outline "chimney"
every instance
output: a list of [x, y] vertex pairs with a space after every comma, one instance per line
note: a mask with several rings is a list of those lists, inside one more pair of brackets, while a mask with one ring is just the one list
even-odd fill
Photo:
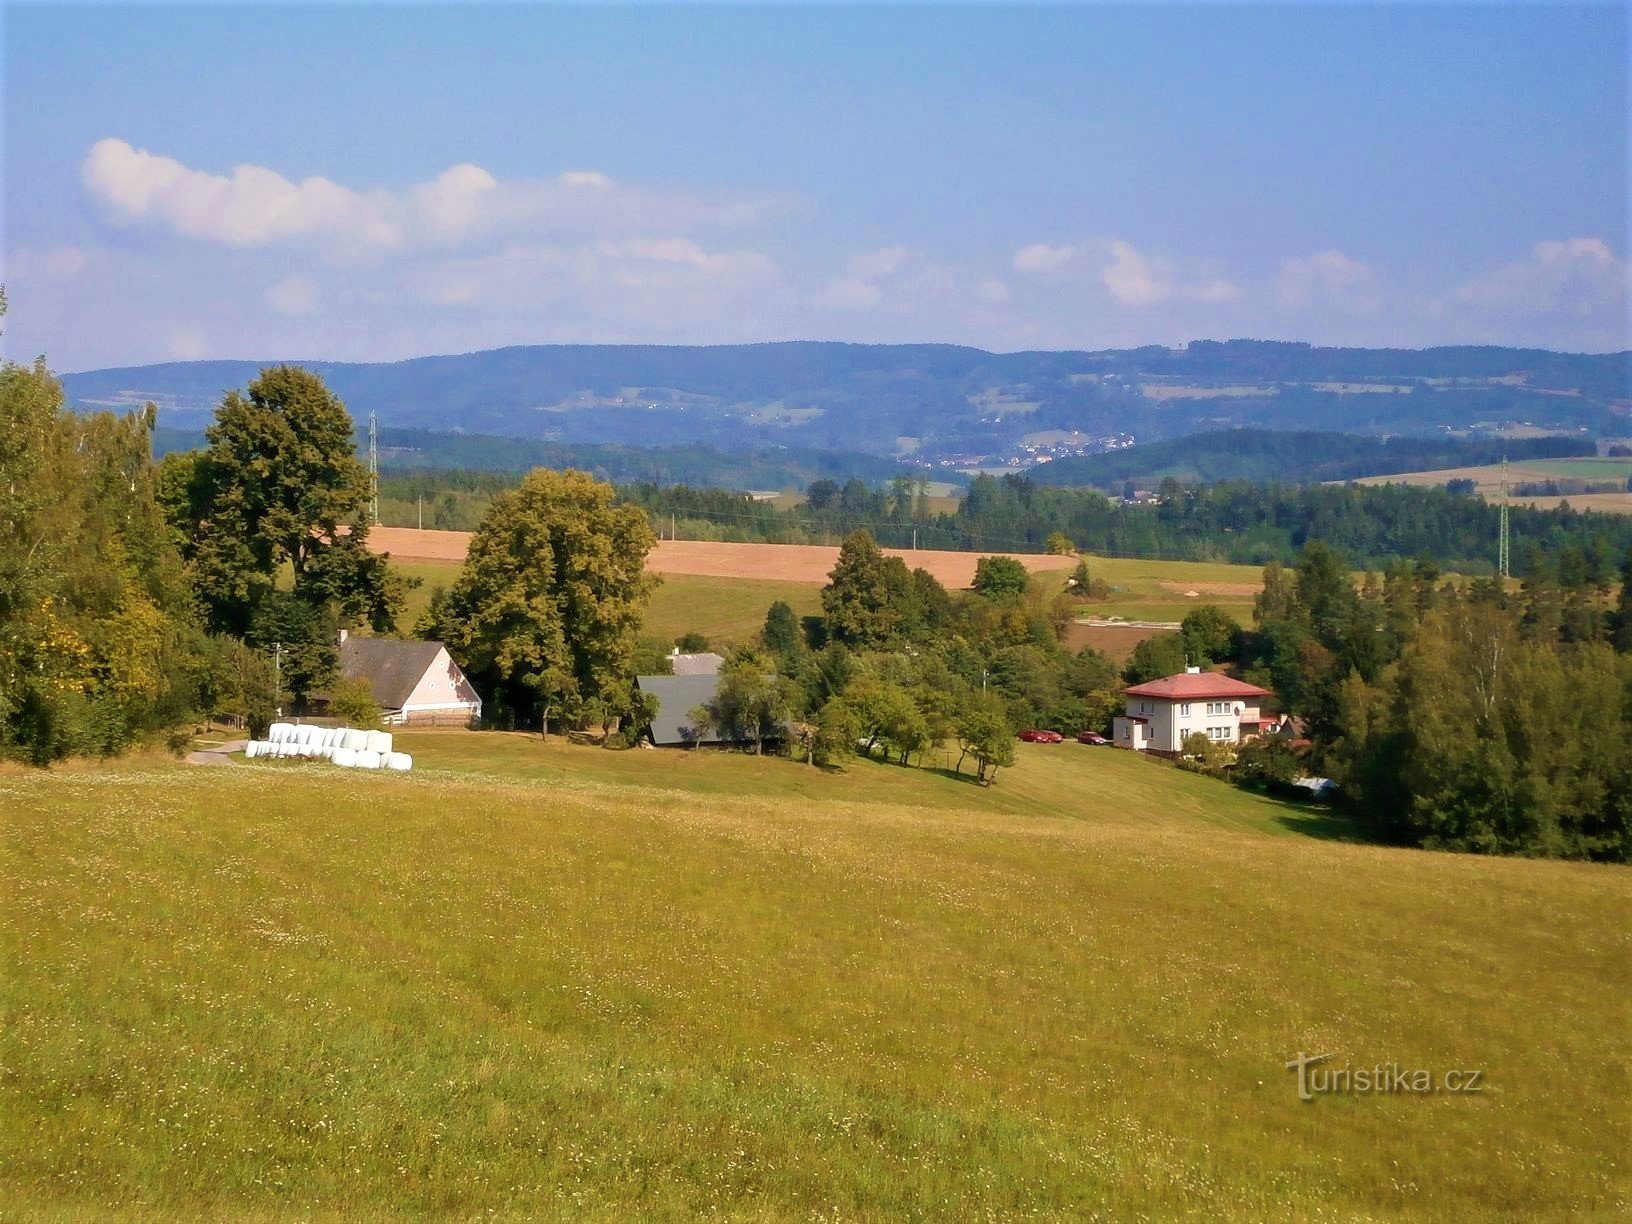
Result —
[[1201, 674], [1202, 669], [1198, 666], [1186, 666], [1186, 674], [1198, 675]]

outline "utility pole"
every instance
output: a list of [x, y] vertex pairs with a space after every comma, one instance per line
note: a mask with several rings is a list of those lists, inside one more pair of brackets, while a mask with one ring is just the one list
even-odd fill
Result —
[[419, 493], [416, 497], [417, 513], [417, 524], [419, 529], [423, 530], [423, 495]]
[[281, 684], [281, 663], [282, 645], [280, 641], [274, 646], [275, 669], [275, 705], [277, 716], [281, 718], [283, 714], [283, 708], [281, 704], [282, 691]]
[[1499, 512], [1499, 534], [1498, 567], [1499, 580], [1505, 585], [1510, 576], [1509, 504], [1508, 460], [1504, 454], [1502, 461], [1501, 490], [1501, 500]]
[[915, 526], [912, 530], [912, 550], [916, 551], [918, 546], [917, 540], [918, 532], [917, 528]]
[[369, 415], [369, 456], [370, 478], [370, 516], [372, 525], [378, 526], [380, 521], [379, 514], [378, 442], [377, 415], [372, 409]]
[[671, 542], [673, 542], [677, 539], [675, 514], [671, 511], [670, 538]]

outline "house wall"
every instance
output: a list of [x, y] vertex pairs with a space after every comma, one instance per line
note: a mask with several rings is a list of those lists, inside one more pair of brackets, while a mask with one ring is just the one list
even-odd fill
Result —
[[[1244, 719], [1255, 720], [1259, 717], [1257, 707], [1237, 708], [1243, 704], [1235, 700], [1212, 701], [1200, 700], [1180, 702], [1161, 699], [1129, 697], [1127, 701], [1127, 715], [1147, 718], [1145, 749], [1178, 754], [1186, 736], [1198, 732], [1207, 733], [1210, 728], [1224, 728], [1228, 733], [1215, 742], [1235, 744], [1241, 741], [1240, 723]], [[1117, 744], [1125, 744], [1118, 719]], [[1210, 706], [1216, 712], [1208, 713]]]
[[439, 652], [402, 707], [401, 718], [407, 722], [434, 721], [440, 723], [464, 722], [481, 715], [481, 698], [444, 648]]

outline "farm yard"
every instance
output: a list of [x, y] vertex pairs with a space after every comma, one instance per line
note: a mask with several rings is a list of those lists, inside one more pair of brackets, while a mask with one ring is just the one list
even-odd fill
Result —
[[[0, 1081], [0, 1199], [8, 1215], [330, 1216], [519, 1214], [611, 1219], [642, 1215], [1074, 1215], [1502, 1218], [1618, 1215], [1625, 1208], [1627, 877], [1614, 867], [1435, 854], [1346, 843], [1320, 810], [1285, 806], [1112, 749], [1028, 744], [994, 787], [858, 760], [840, 773], [726, 752], [610, 752], [493, 733], [404, 732], [417, 771], [385, 777], [275, 761], [196, 770], [141, 757], [114, 766], [0, 773], [4, 1079]], [[1286, 1062], [1303, 1050], [1354, 1063], [1484, 1071], [1482, 1093], [1352, 1095], [1299, 1102]]]

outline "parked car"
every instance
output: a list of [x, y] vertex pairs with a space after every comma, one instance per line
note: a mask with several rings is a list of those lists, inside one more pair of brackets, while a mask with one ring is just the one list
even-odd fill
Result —
[[1063, 741], [1063, 737], [1060, 733], [1048, 730], [1036, 729], [1028, 729], [1020, 732], [1018, 737], [1021, 741], [1036, 743], [1059, 743]]
[[1094, 732], [1085, 730], [1077, 736], [1078, 743], [1099, 746], [1109, 746], [1112, 742], [1106, 737]]

